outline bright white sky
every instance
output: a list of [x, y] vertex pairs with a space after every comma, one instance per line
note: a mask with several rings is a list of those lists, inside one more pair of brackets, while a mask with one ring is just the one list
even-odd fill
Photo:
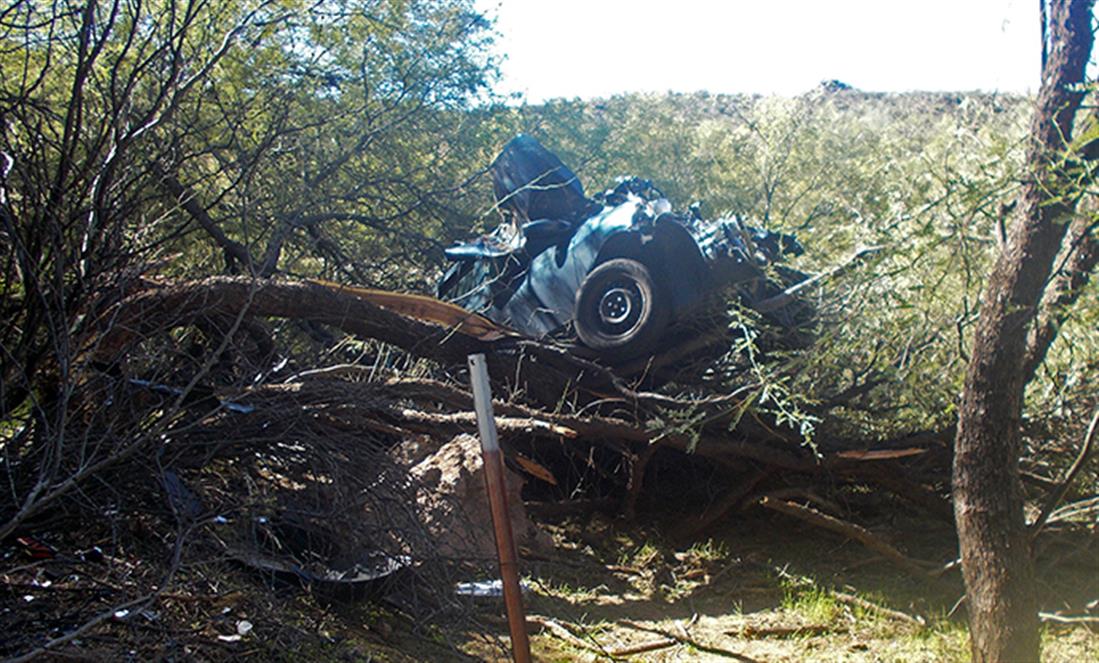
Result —
[[522, 92], [532, 104], [555, 97], [598, 97], [626, 91], [693, 91], [797, 94], [813, 88], [822, 80], [837, 79], [866, 91], [973, 90], [1024, 92], [1038, 90], [1040, 41], [1037, 0], [476, 0], [479, 9], [497, 18], [498, 51], [505, 56], [501, 93]]

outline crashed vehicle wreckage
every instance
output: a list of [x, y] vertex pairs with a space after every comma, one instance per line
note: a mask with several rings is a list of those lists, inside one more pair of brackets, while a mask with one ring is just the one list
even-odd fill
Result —
[[748, 226], [736, 217], [704, 220], [696, 203], [685, 213], [673, 213], [671, 204], [649, 180], [622, 177], [614, 188], [590, 200], [573, 172], [534, 138], [521, 134], [507, 144], [492, 165], [496, 202], [505, 219], [493, 233], [446, 249], [445, 254], [453, 263], [438, 284], [438, 296], [530, 337], [543, 337], [572, 326], [583, 345], [599, 356], [612, 361], [634, 358], [656, 350], [672, 323], [698, 313], [713, 294], [732, 287], [742, 305], [752, 308], [783, 328], [795, 328], [813, 316], [811, 305], [787, 294], [786, 288], [805, 280], [808, 275], [777, 263], [786, 255], [800, 255], [803, 250], [794, 237]]

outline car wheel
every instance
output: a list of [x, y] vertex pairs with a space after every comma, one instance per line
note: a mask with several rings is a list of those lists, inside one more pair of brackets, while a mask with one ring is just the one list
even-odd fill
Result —
[[609, 358], [624, 359], [637, 356], [652, 350], [668, 325], [670, 314], [670, 303], [661, 284], [654, 279], [651, 271], [642, 263], [632, 259], [619, 258], [602, 263], [589, 273], [582, 283], [577, 294], [575, 324], [577, 334], [585, 345]]

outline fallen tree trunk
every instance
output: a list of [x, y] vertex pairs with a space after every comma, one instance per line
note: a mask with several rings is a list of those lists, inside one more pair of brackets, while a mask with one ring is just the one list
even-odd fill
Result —
[[493, 345], [462, 334], [454, 334], [442, 327], [414, 320], [370, 303], [349, 291], [342, 291], [318, 283], [234, 277], [213, 277], [196, 281], [160, 284], [132, 295], [107, 312], [100, 321], [102, 336], [96, 339], [92, 350], [97, 361], [113, 363], [128, 345], [151, 334], [190, 324], [200, 315], [292, 318], [330, 325], [357, 336], [384, 341], [422, 357], [453, 363], [463, 362], [468, 353], [489, 351]]
[[460, 326], [447, 327], [406, 316], [370, 302], [359, 290], [324, 283], [238, 277], [214, 277], [196, 281], [156, 284], [122, 300], [102, 315], [97, 326], [97, 335], [88, 342], [85, 355], [100, 366], [116, 365], [128, 347], [151, 335], [193, 323], [202, 316], [278, 317], [328, 325], [359, 337], [385, 342], [416, 356], [450, 365], [463, 365], [469, 353], [486, 353], [491, 374], [504, 382], [509, 391], [521, 391], [538, 403], [553, 404], [571, 392], [582, 391], [592, 397], [623, 396], [616, 376], [597, 364], [574, 356], [555, 345], [504, 335], [489, 341], [464, 333]]

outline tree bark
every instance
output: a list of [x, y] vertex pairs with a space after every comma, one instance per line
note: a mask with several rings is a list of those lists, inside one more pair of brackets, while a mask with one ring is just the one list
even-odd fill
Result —
[[598, 397], [622, 396], [614, 374], [602, 366], [580, 359], [552, 344], [507, 336], [495, 341], [481, 340], [452, 328], [415, 319], [368, 302], [351, 288], [325, 283], [241, 277], [213, 277], [196, 281], [156, 284], [123, 300], [100, 317], [96, 333], [88, 340], [84, 355], [99, 367], [112, 366], [123, 357], [128, 346], [150, 335], [193, 323], [198, 316], [279, 317], [329, 325], [360, 337], [376, 339], [391, 344], [417, 356], [453, 365], [462, 365], [469, 353], [486, 353], [492, 377], [501, 380], [509, 392], [519, 391], [542, 405], [555, 405], [567, 394], [578, 391]]
[[145, 290], [127, 298], [105, 315], [101, 322], [102, 335], [94, 339], [93, 351], [97, 362], [108, 364], [116, 360], [129, 343], [154, 333], [189, 324], [199, 315], [237, 316], [242, 313], [250, 317], [279, 317], [311, 321], [333, 326], [364, 338], [372, 338], [387, 342], [426, 358], [452, 363], [463, 362], [468, 353], [489, 351], [493, 346], [439, 326], [417, 321], [369, 303], [351, 292], [317, 283], [295, 281], [225, 277], [212, 277], [203, 280], [165, 284]]
[[195, 193], [183, 185], [176, 176], [163, 173], [161, 178], [164, 188], [177, 202], [223, 250], [225, 258], [227, 271], [231, 273], [237, 271], [237, 264], [241, 265], [246, 271], [252, 271], [254, 263], [248, 249], [242, 244], [228, 237], [211, 217], [205, 207], [200, 204]]
[[1044, 360], [1049, 347], [1067, 318], [1072, 307], [1087, 286], [1091, 274], [1099, 263], [1099, 242], [1095, 237], [1095, 221], [1090, 214], [1080, 214], [1071, 222], [1065, 244], [1063, 265], [1057, 276], [1046, 292], [1036, 321], [1029, 334], [1025, 361], [1024, 378], [1027, 382], [1032, 378]]
[[1023, 493], [1018, 467], [1021, 442], [1020, 425], [1025, 384], [1026, 340], [1077, 197], [1065, 194], [1066, 174], [1059, 168], [1083, 94], [1072, 87], [1081, 83], [1092, 45], [1090, 0], [1051, 0], [1048, 9], [1050, 45], [1031, 133], [1033, 141], [1027, 157], [1031, 174], [1023, 189], [1020, 214], [995, 265], [984, 296], [961, 402], [953, 470], [955, 511], [968, 604], [973, 660], [977, 663], [1039, 659], [1039, 633], [1031, 554], [1023, 513]]

